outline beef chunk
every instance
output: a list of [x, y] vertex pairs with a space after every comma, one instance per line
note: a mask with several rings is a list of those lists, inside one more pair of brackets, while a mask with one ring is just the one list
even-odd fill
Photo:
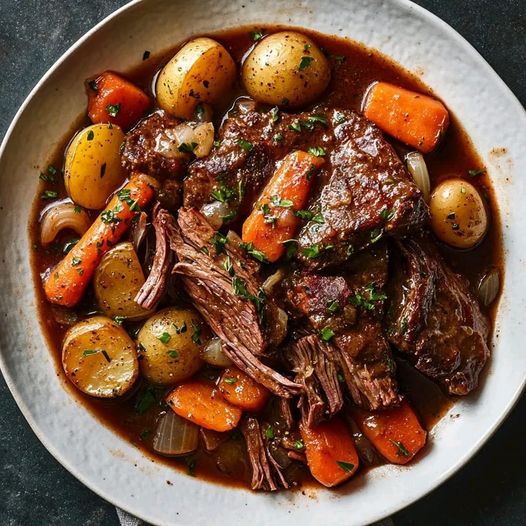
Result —
[[[226, 119], [220, 131], [221, 145], [213, 150], [207, 158], [194, 162], [189, 169], [189, 176], [184, 183], [184, 204], [199, 208], [210, 201], [213, 190], [223, 188], [228, 192], [230, 209], [243, 219], [250, 212], [251, 206], [274, 171], [278, 162], [293, 149], [307, 150], [311, 147], [324, 147], [326, 163], [319, 172], [309, 207], [312, 212], [321, 213], [324, 222], [310, 221], [302, 229], [299, 238], [299, 257], [304, 264], [316, 268], [338, 263], [348, 258], [350, 253], [377, 241], [385, 234], [402, 234], [412, 227], [420, 225], [427, 217], [427, 208], [418, 189], [411, 180], [405, 168], [377, 128], [359, 114], [348, 110], [320, 110], [314, 113], [281, 114], [276, 118], [272, 112], [244, 111], [238, 109], [237, 114]], [[303, 254], [315, 246], [317, 257], [308, 258]]]
[[431, 244], [425, 241], [407, 240], [399, 243], [402, 260], [399, 270], [392, 283], [393, 294], [388, 319], [388, 338], [401, 351], [407, 354], [416, 368], [427, 376], [443, 385], [450, 394], [465, 395], [477, 386], [479, 374], [489, 357], [488, 340], [489, 325], [487, 318], [483, 315], [475, 298], [470, 292], [466, 280], [450, 270]]
[[335, 362], [336, 358], [330, 346], [323, 342], [316, 335], [311, 335], [302, 338], [292, 344], [287, 353], [287, 358], [296, 374], [295, 381], [303, 385], [306, 394], [301, 396], [299, 406], [309, 427], [319, 424], [323, 420], [330, 417], [339, 412], [343, 405], [343, 395], [338, 378], [337, 366]]
[[225, 352], [238, 367], [279, 396], [289, 397], [302, 391], [301, 386], [293, 382], [263, 363], [257, 356], [264, 356], [267, 352], [269, 345], [283, 338], [283, 331], [280, 327], [278, 306], [269, 298], [265, 298], [258, 274], [259, 265], [231, 240], [214, 231], [201, 214], [194, 209], [184, 209], [179, 210], [178, 225], [170, 232], [171, 244], [180, 262], [174, 267], [174, 272], [182, 276], [183, 286], [195, 305], [212, 329], [227, 345]]
[[345, 276], [324, 276], [303, 271], [293, 275], [287, 287], [287, 300], [298, 312], [307, 317], [312, 327], [320, 332], [325, 339], [330, 339], [331, 347], [343, 373], [347, 387], [355, 403], [359, 406], [374, 410], [394, 405], [399, 402], [395, 363], [392, 358], [390, 348], [383, 334], [381, 322], [383, 315], [383, 304], [386, 297], [383, 290], [387, 277], [387, 250], [383, 243], [358, 255], [351, 261]]
[[246, 417], [242, 422], [240, 428], [245, 438], [249, 460], [252, 468], [252, 478], [251, 487], [255, 490], [264, 490], [277, 491], [280, 487], [287, 489], [289, 485], [282, 472], [282, 468], [276, 461], [271, 454], [262, 433], [261, 427], [257, 419], [253, 417]]

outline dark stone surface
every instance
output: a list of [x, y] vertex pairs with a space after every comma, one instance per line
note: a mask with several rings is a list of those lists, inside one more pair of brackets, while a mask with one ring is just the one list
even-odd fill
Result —
[[[86, 488], [57, 463], [39, 442], [18, 410], [2, 378], [0, 378], [0, 521], [2, 525], [101, 525], [110, 526], [119, 524], [113, 507]], [[467, 466], [433, 493], [393, 517], [396, 526], [422, 525], [463, 525], [526, 524], [526, 471], [523, 460], [524, 425], [523, 418], [526, 413], [526, 398], [522, 398], [509, 418], [490, 441]], [[125, 2], [117, 0], [93, 0], [81, 2], [74, 0], [0, 0], [0, 138], [4, 134], [17, 109], [32, 87], [60, 55], [89, 28]], [[419, 4], [433, 12], [450, 24], [474, 45], [510, 87], [524, 105], [526, 99], [526, 85], [524, 80], [526, 20], [525, 0], [418, 0]]]

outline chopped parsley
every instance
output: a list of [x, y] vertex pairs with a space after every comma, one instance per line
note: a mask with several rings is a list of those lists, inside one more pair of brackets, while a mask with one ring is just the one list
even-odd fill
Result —
[[164, 344], [167, 344], [171, 339], [171, 335], [167, 332], [163, 332], [160, 336], [156, 336], [158, 337], [156, 338]]
[[251, 32], [250, 33], [250, 37], [253, 42], [257, 42], [258, 41], [263, 37], [263, 33], [260, 31], [253, 31]]
[[119, 219], [116, 215], [115, 210], [104, 210], [106, 211], [102, 212], [100, 216], [102, 221], [107, 224], [118, 223], [120, 222], [120, 217]]
[[270, 440], [274, 438], [275, 436], [274, 430], [272, 426], [269, 423], [265, 428], [264, 433], [266, 438]]
[[409, 451], [404, 445], [401, 441], [398, 441], [390, 440], [393, 445], [398, 449], [397, 454], [399, 456], [409, 457], [411, 453]]
[[152, 387], [148, 387], [137, 400], [134, 407], [135, 411], [140, 415], [144, 414], [154, 405], [156, 401], [155, 392]]
[[77, 266], [81, 264], [82, 262], [82, 260], [81, 259], [77, 257], [73, 257], [71, 263], [72, 266]]
[[107, 112], [110, 116], [115, 118], [119, 114], [121, 107], [120, 103], [114, 105], [112, 104], [107, 105], [106, 108]]
[[50, 200], [55, 198], [58, 197], [58, 193], [57, 191], [49, 190], [45, 190], [41, 195], [41, 199], [46, 200]]
[[111, 359], [106, 350], [100, 349], [85, 349], [83, 352], [83, 356], [85, 356], [85, 357], [97, 354], [102, 354], [102, 355], [106, 360], [109, 364], [111, 361]]
[[271, 224], [273, 227], [277, 221], [277, 219], [273, 214], [272, 216], [271, 210], [268, 204], [266, 203], [265, 203], [259, 207], [262, 212], [264, 217], [264, 222]]
[[296, 440], [293, 444], [294, 448], [300, 450], [305, 448], [304, 444], [302, 440]]
[[348, 472], [349, 473], [353, 471], [355, 466], [351, 463], [343, 461], [336, 461], [336, 463], [344, 472]]
[[297, 217], [299, 217], [299, 218], [307, 221], [312, 219], [314, 217], [314, 213], [310, 211], [306, 210], [298, 210], [294, 212]]
[[186, 153], [190, 154], [194, 152], [198, 145], [195, 141], [190, 143], [181, 143], [178, 148], [179, 152]]
[[201, 338], [201, 325], [195, 322], [192, 322], [192, 326], [193, 330], [191, 337], [193, 343], [197, 345], [199, 345], [202, 343]]
[[327, 125], [327, 119], [325, 115], [321, 114], [313, 114], [308, 117], [308, 122], [313, 123], [313, 124], [318, 122], [324, 125]]
[[286, 259], [290, 259], [296, 255], [298, 248], [298, 241], [294, 239], [290, 239], [283, 242], [286, 248]]
[[73, 211], [78, 214], [82, 212], [82, 208], [78, 205], [75, 205]]
[[392, 219], [394, 217], [395, 211], [392, 209], [385, 209], [380, 212], [380, 216], [384, 221], [388, 221]]
[[388, 298], [382, 290], [378, 290], [375, 283], [373, 281], [372, 283], [367, 284], [362, 294], [361, 292], [356, 292], [350, 299], [351, 304], [357, 307], [360, 307], [366, 310], [370, 311], [374, 310], [376, 306], [376, 302], [382, 301]]
[[253, 148], [253, 144], [243, 139], [239, 139], [237, 142], [238, 145], [244, 150], [248, 152], [250, 152]]
[[218, 232], [216, 232], [210, 240], [210, 242], [214, 247], [217, 254], [221, 253], [224, 249], [225, 246], [227, 242], [227, 237]]
[[279, 133], [278, 133], [273, 136], [273, 141], [276, 142], [280, 142], [284, 140], [283, 134]]
[[270, 110], [271, 120], [274, 123], [278, 122], [279, 118], [280, 118], [279, 109], [276, 105], [275, 107], [274, 107]]
[[266, 256], [265, 255], [262, 251], [255, 249], [253, 242], [248, 243], [244, 242], [240, 243], [240, 247], [244, 250], [251, 256], [255, 259], [261, 262], [266, 262], [267, 260]]
[[185, 456], [184, 459], [187, 469], [187, 473], [191, 476], [195, 476], [196, 459], [192, 456]]
[[237, 378], [233, 377], [225, 377], [224, 380], [224, 382], [230, 385], [232, 385], [236, 383], [237, 382]]
[[379, 228], [374, 228], [370, 233], [370, 241], [371, 243], [375, 243], [381, 239], [383, 235], [383, 229]]
[[69, 253], [74, 246], [78, 243], [79, 239], [77, 238], [78, 239], [73, 239], [65, 243], [63, 249], [63, 253], [65, 254]]
[[119, 200], [129, 205], [130, 212], [131, 211], [139, 211], [140, 208], [136, 200], [134, 200], [131, 196], [131, 190], [128, 188], [124, 188], [117, 193]]
[[290, 129], [297, 132], [301, 132], [302, 130], [302, 128], [301, 121], [297, 120], [299, 121], [295, 121], [289, 125], [289, 129]]
[[308, 149], [308, 153], [317, 157], [322, 157], [326, 155], [326, 152], [324, 148], [320, 146], [316, 147], [311, 147]]
[[322, 340], [326, 342], [329, 342], [335, 335], [334, 330], [329, 327], [323, 327], [320, 331], [319, 333]]
[[211, 192], [211, 197], [217, 201], [224, 203], [228, 202], [235, 194], [235, 191], [229, 188], [222, 184]]
[[87, 139], [88, 141], [92, 141], [94, 138], [94, 134], [93, 130], [90, 130], [87, 135]]
[[339, 111], [335, 111], [334, 114], [334, 123], [338, 125], [343, 123], [346, 119], [345, 114]]
[[304, 70], [310, 66], [314, 59], [313, 57], [307, 56], [303, 56], [298, 67], [299, 71], [303, 71]]
[[232, 287], [235, 294], [240, 297], [247, 299], [251, 296], [250, 295], [247, 290], [245, 281], [241, 278], [235, 275], [232, 279]]
[[484, 174], [487, 171], [484, 169], [469, 169], [468, 172], [469, 177], [476, 177]]
[[310, 259], [314, 259], [320, 256], [321, 252], [321, 248], [320, 248], [319, 244], [314, 244], [310, 246], [303, 249], [303, 255]]
[[330, 314], [334, 314], [339, 311], [340, 307], [339, 301], [337, 300], [331, 300], [327, 305], [327, 310]]
[[179, 352], [175, 350], [171, 350], [167, 352], [167, 353], [170, 358], [177, 359], [179, 356]]
[[223, 262], [223, 265], [222, 265], [225, 270], [230, 276], [234, 276], [235, 272], [232, 264], [230, 256], [227, 255]]
[[292, 207], [294, 203], [290, 200], [288, 199], [284, 199], [276, 195], [275, 195], [271, 197], [271, 201], [273, 205], [277, 207], [288, 208]]

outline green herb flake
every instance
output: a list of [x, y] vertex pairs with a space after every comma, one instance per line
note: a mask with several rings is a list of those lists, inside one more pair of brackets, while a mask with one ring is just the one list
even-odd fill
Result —
[[71, 265], [73, 266], [77, 266], [81, 264], [82, 262], [82, 260], [81, 259], [77, 257], [73, 257], [71, 261]]
[[58, 197], [58, 191], [46, 190], [41, 194], [41, 199], [45, 200], [49, 200], [54, 199]]
[[150, 387], [143, 391], [141, 395], [137, 400], [134, 406], [135, 411], [140, 415], [144, 414], [155, 404], [156, 400], [155, 393], [152, 387]]
[[273, 137], [273, 141], [276, 142], [282, 142], [284, 138], [283, 134], [279, 133], [276, 133]]
[[318, 147], [311, 147], [308, 149], [308, 153], [317, 157], [322, 157], [326, 155], [326, 152], [324, 148], [320, 146], [316, 146]]
[[334, 314], [339, 311], [340, 307], [339, 301], [337, 300], [332, 300], [334, 301], [330, 301], [327, 305], [327, 310], [330, 314]]
[[290, 259], [296, 255], [298, 248], [298, 241], [294, 239], [290, 239], [283, 242], [286, 248], [286, 254], [285, 254], [287, 259]]
[[336, 461], [336, 463], [344, 472], [351, 473], [354, 469], [355, 465], [351, 463], [343, 461]]
[[106, 106], [107, 113], [112, 117], [115, 118], [119, 114], [121, 107], [120, 103], [116, 104], [110, 104]]
[[200, 324], [193, 321], [192, 324], [193, 331], [192, 332], [191, 338], [193, 343], [197, 345], [201, 345], [202, 342], [201, 337], [201, 326]]
[[177, 359], [179, 356], [179, 352], [176, 350], [169, 350], [167, 353], [169, 357], [173, 359]]
[[194, 152], [198, 145], [195, 141], [190, 143], [182, 143], [178, 146], [178, 150], [183, 153], [187, 153], [190, 154]]
[[232, 264], [230, 256], [227, 255], [224, 260], [222, 265], [224, 269], [230, 276], [234, 276], [235, 272]]
[[269, 423], [265, 428], [264, 433], [266, 438], [270, 440], [272, 440], [275, 436], [274, 430], [272, 426]]
[[240, 247], [244, 250], [251, 256], [255, 259], [261, 262], [266, 262], [267, 260], [266, 256], [265, 255], [262, 251], [255, 249], [253, 242], [248, 243], [244, 242], [240, 243]]
[[320, 244], [314, 244], [310, 246], [303, 249], [303, 255], [308, 258], [310, 259], [314, 259], [319, 257], [321, 253], [321, 249], [319, 245]]
[[301, 450], [305, 448], [304, 444], [302, 440], [297, 440], [293, 443], [293, 447], [298, 450]]
[[235, 275], [232, 279], [232, 286], [234, 293], [238, 296], [243, 298], [248, 299], [250, 296], [246, 288], [246, 282], [241, 278]]
[[218, 148], [221, 146], [221, 141], [219, 140], [215, 140], [213, 143], [214, 146]]
[[292, 131], [300, 132], [302, 131], [302, 127], [300, 121], [294, 121], [293, 123], [289, 124], [289, 129], [294, 130]]
[[313, 114], [308, 117], [307, 121], [314, 124], [316, 123], [320, 123], [324, 125], [327, 125], [327, 119], [325, 115], [321, 114]]
[[75, 205], [73, 211], [75, 212], [73, 213], [80, 214], [82, 212], [82, 208], [78, 205]]
[[318, 224], [324, 224], [325, 222], [323, 215], [321, 213], [317, 213], [312, 217], [312, 221]]
[[346, 119], [345, 114], [339, 111], [335, 111], [333, 117], [334, 123], [337, 125], [342, 124]]
[[469, 169], [468, 172], [469, 177], [477, 177], [482, 175], [486, 173], [486, 170], [484, 169]]
[[113, 317], [114, 322], [118, 324], [118, 325], [122, 325], [125, 320], [126, 322], [126, 316], [118, 316], [118, 315]]
[[278, 122], [280, 118], [279, 108], [276, 106], [270, 110], [271, 121], [274, 123]]
[[217, 254], [219, 254], [223, 251], [225, 246], [227, 242], [227, 237], [218, 232], [217, 232], [211, 237], [210, 242], [214, 247]]
[[313, 212], [306, 210], [298, 210], [294, 212], [295, 215], [301, 219], [304, 220], [308, 221], [312, 219], [314, 216]]
[[143, 441], [148, 438], [151, 434], [151, 430], [143, 430], [140, 434], [139, 436], [142, 441]]
[[383, 229], [379, 228], [374, 228], [370, 233], [370, 242], [373, 244], [377, 242], [382, 238], [383, 234]]
[[258, 41], [263, 37], [263, 33], [260, 31], [253, 31], [251, 32], [250, 33], [250, 38], [253, 42], [257, 42]]
[[187, 468], [187, 473], [191, 476], [195, 476], [196, 460], [193, 456], [185, 456], [184, 459], [185, 464]]
[[171, 340], [171, 336], [168, 332], [164, 332], [159, 336], [156, 338], [164, 344], [166, 344]]
[[100, 217], [103, 222], [107, 224], [118, 223], [120, 222], [120, 217], [119, 219], [116, 215], [115, 210], [106, 210], [100, 214]]
[[250, 152], [253, 148], [253, 144], [243, 139], [239, 139], [237, 142], [238, 145], [244, 150], [248, 152]]
[[69, 253], [74, 246], [78, 243], [79, 239], [77, 238], [78, 239], [73, 239], [65, 243], [63, 249], [63, 253], [65, 254]]
[[392, 209], [385, 209], [380, 212], [380, 217], [385, 221], [389, 221], [394, 217], [395, 211]]
[[391, 440], [389, 441], [398, 449], [397, 454], [399, 456], [409, 457], [411, 454], [401, 441], [397, 441]]
[[101, 351], [98, 349], [85, 349], [83, 352], [83, 356], [85, 357], [97, 354]]
[[260, 209], [263, 214], [264, 218], [264, 222], [270, 224], [274, 226], [277, 221], [277, 218], [271, 213], [271, 209], [267, 203], [264, 203], [264, 204], [260, 206]]
[[310, 66], [314, 59], [313, 57], [309, 56], [303, 56], [298, 67], [299, 71], [302, 71], [306, 69]]
[[229, 188], [224, 185], [220, 185], [220, 186], [214, 189], [211, 193], [211, 198], [217, 201], [224, 203], [230, 201], [235, 194], [235, 191]]
[[173, 325], [174, 329], [177, 335], [178, 334], [182, 334], [186, 332], [187, 331], [187, 327], [186, 322], [183, 322], [181, 326], [177, 326], [174, 322]]
[[222, 380], [227, 384], [232, 385], [236, 383], [237, 382], [237, 378], [233, 377], [226, 377]]
[[94, 138], [94, 134], [93, 130], [90, 130], [87, 135], [87, 139], [88, 141], [92, 141]]
[[312, 46], [310, 45], [312, 44], [305, 44], [304, 47], [304, 51], [306, 52], [310, 50]]
[[326, 342], [328, 342], [335, 336], [335, 332], [329, 327], [325, 327], [321, 329], [319, 333], [322, 340]]
[[275, 195], [271, 197], [271, 201], [274, 206], [278, 207], [287, 208], [291, 208], [294, 204], [292, 200], [280, 198], [282, 197]]
[[145, 50], [143, 53], [142, 59], [143, 61], [147, 60], [150, 56], [150, 54], [151, 54], [149, 50]]
[[466, 193], [466, 188], [463, 186], [461, 186], [460, 191], [463, 195], [464, 194]]

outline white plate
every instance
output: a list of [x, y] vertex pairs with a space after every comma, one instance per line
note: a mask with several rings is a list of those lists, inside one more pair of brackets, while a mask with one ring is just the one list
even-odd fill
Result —
[[[2, 326], [0, 363], [7, 382], [21, 410], [44, 445], [73, 474], [102, 497], [153, 524], [204, 525], [233, 525], [248, 521], [254, 525], [363, 525], [395, 512], [426, 494], [462, 466], [496, 429], [519, 396], [526, 378], [526, 354], [524, 348], [525, 285], [523, 281], [526, 238], [523, 234], [526, 169], [526, 120], [523, 108], [478, 53], [445, 23], [413, 4], [402, 0], [298, 1], [203, 0], [199, 2], [147, 0], [130, 3], [103, 21], [72, 47], [41, 80], [20, 109], [7, 134], [0, 153], [0, 236], [3, 253], [0, 276]], [[192, 35], [253, 22], [290, 24], [353, 38], [382, 51], [422, 77], [460, 118], [487, 166], [497, 192], [504, 229], [507, 276], [499, 309], [493, 357], [482, 390], [453, 407], [460, 418], [445, 417], [432, 432], [431, 444], [424, 458], [410, 467], [385, 466], [360, 476], [339, 492], [322, 490], [306, 495], [299, 493], [264, 494], [232, 489], [194, 479], [144, 457], [140, 451], [104, 427], [62, 387], [38, 324], [29, 259], [27, 219], [38, 182], [37, 172], [85, 105], [83, 79], [105, 69], [124, 70], [140, 62], [144, 50], [158, 52]]]

